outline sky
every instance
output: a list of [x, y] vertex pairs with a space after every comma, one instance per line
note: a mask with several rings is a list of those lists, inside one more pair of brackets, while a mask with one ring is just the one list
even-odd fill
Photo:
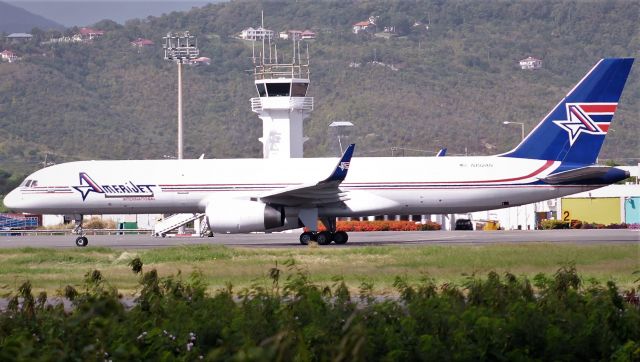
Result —
[[198, 1], [190, 0], [139, 0], [135, 1], [115, 0], [91, 0], [87, 1], [73, 0], [62, 1], [58, 0], [8, 0], [7, 3], [21, 8], [54, 21], [68, 27], [90, 25], [104, 19], [109, 19], [122, 24], [127, 20], [135, 18], [145, 18], [149, 16], [157, 16], [174, 11], [184, 11], [196, 7], [200, 7], [210, 2], [220, 2], [221, 0]]

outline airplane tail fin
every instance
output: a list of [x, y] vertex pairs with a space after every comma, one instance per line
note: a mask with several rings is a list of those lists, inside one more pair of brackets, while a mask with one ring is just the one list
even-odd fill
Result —
[[595, 163], [607, 132], [612, 121], [615, 111], [633, 62], [634, 58], [607, 58], [599, 61], [589, 72], [553, 109], [519, 145], [511, 151], [499, 156], [507, 157], [526, 158], [561, 161], [569, 163], [584, 164], [591, 164]]

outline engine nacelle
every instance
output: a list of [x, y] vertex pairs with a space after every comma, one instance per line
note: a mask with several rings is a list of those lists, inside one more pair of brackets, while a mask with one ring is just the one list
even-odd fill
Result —
[[285, 216], [283, 208], [278, 208], [258, 201], [242, 200], [213, 200], [207, 206], [205, 211], [210, 230], [219, 233], [243, 233], [261, 231], [282, 227], [285, 222]]

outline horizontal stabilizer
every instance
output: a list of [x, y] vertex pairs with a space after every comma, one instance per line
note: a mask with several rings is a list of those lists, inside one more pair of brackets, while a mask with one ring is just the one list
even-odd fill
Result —
[[540, 180], [550, 184], [558, 185], [563, 184], [611, 184], [629, 177], [629, 172], [618, 168], [606, 166], [587, 166], [550, 175]]

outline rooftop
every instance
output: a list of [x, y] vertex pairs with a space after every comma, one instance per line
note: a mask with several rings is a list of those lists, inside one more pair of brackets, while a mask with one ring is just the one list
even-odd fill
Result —
[[5, 37], [10, 38], [32, 38], [32, 35], [27, 33], [12, 33]]

